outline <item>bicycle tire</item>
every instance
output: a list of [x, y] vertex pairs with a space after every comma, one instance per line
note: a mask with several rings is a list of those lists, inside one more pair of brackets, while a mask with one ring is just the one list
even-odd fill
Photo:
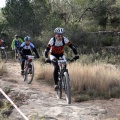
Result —
[[[31, 73], [29, 73], [30, 71], [29, 72], [29, 67], [26, 68], [25, 75], [25, 81], [29, 84], [31, 84], [32, 80], [33, 82], [34, 74], [34, 65], [32, 62], [28, 64], [31, 64], [32, 68]], [[31, 76], [29, 80], [28, 78], [28, 74], [29, 75]]]
[[[25, 62], [24, 69], [24, 73], [22, 74], [24, 82], [26, 79], [26, 72], [27, 72], [26, 68], [27, 70], [26, 65], [26, 60]], [[20, 64], [22, 64], [21, 62]]]
[[17, 53], [15, 50], [15, 61], [21, 63], [21, 57], [19, 53], [18, 54], [18, 50]]
[[65, 94], [66, 102], [69, 104], [71, 104], [71, 93], [70, 80], [68, 73], [69, 72], [64, 72], [65, 82]]
[[26, 70], [23, 75], [22, 74], [23, 77], [24, 82], [26, 79]]
[[60, 79], [58, 82], [58, 90], [56, 91], [57, 97], [58, 99], [62, 99], [62, 83]]
[[1, 53], [1, 58], [4, 63], [6, 63], [8, 59], [7, 54], [8, 53], [4, 50], [2, 50]]

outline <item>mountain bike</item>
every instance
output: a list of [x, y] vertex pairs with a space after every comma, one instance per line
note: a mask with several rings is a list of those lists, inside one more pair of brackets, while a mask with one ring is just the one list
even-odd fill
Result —
[[[66, 60], [62, 59], [59, 59], [58, 62], [59, 69], [58, 72], [58, 89], [56, 90], [56, 94], [58, 99], [62, 99], [62, 97], [63, 91], [65, 94], [66, 102], [69, 104], [71, 104], [71, 88], [69, 75], [68, 70], [66, 66], [67, 66], [67, 64]], [[70, 62], [73, 62], [77, 60], [78, 58], [79, 60], [79, 56], [76, 56], [72, 58], [67, 60]], [[48, 62], [51, 63], [50, 59]]]
[[26, 58], [25, 62], [24, 73], [23, 75], [24, 81], [28, 83], [29, 84], [33, 81], [34, 73], [34, 65], [32, 61], [33, 61], [33, 59], [37, 58], [31, 55], [26, 55], [27, 60]]
[[1, 62], [2, 60], [5, 64], [6, 63], [8, 59], [7, 54], [6, 50], [5, 52], [5, 47], [0, 47], [0, 56]]

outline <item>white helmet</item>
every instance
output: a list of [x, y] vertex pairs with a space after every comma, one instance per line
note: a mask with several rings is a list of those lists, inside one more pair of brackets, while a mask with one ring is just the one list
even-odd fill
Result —
[[64, 32], [64, 28], [55, 28], [54, 33], [59, 34], [63, 34]]

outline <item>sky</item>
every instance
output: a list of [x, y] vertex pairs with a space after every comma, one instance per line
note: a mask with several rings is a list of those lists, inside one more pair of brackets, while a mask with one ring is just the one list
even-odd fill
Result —
[[4, 7], [5, 5], [5, 1], [7, 0], [0, 0], [0, 8]]

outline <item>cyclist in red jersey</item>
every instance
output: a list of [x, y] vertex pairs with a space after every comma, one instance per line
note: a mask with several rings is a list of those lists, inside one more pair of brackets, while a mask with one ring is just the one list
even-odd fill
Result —
[[64, 55], [64, 46], [67, 45], [72, 49], [76, 57], [77, 56], [79, 58], [78, 54], [76, 49], [67, 38], [63, 36], [64, 32], [64, 29], [62, 28], [57, 28], [54, 30], [55, 36], [52, 38], [51, 38], [48, 44], [46, 49], [45, 50], [45, 60], [47, 63], [48, 59], [48, 54], [50, 51], [50, 59], [52, 62], [54, 66], [54, 73], [53, 73], [55, 85], [55, 90], [59, 89], [58, 88], [58, 73], [59, 67], [57, 61], [57, 60], [61, 58], [65, 60], [66, 60], [66, 59]]
[[0, 47], [4, 47], [3, 46], [7, 47], [6, 44], [3, 39], [2, 40], [0, 36]]

